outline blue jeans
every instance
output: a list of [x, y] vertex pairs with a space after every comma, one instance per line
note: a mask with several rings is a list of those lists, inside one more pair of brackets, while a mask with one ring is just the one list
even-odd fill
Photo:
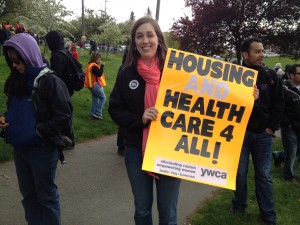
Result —
[[284, 179], [289, 180], [295, 178], [294, 164], [297, 157], [296, 158], [297, 152], [297, 147], [299, 144], [299, 133], [297, 138], [297, 132], [290, 127], [281, 127], [281, 130], [282, 142], [285, 153], [285, 157], [283, 175], [284, 173]]
[[270, 176], [271, 167], [272, 163], [272, 136], [266, 132], [258, 133], [254, 133], [246, 131], [241, 153], [240, 158], [236, 180], [236, 190], [234, 193], [235, 197], [232, 202], [234, 208], [243, 211], [247, 206], [247, 179], [249, 160], [250, 154], [251, 154], [255, 172], [255, 180], [256, 196], [258, 203], [262, 219], [266, 221], [276, 221], [276, 215], [274, 209], [274, 202], [272, 186], [272, 182]]
[[106, 95], [105, 95], [103, 87], [101, 87], [97, 82], [94, 87], [90, 89], [92, 96], [92, 105], [90, 113], [90, 115], [93, 115], [102, 116], [102, 112], [104, 107], [104, 105], [106, 101]]
[[125, 146], [125, 160], [128, 176], [130, 181], [133, 194], [134, 195], [135, 213], [134, 217], [136, 225], [153, 225], [152, 216], [153, 194], [153, 185], [154, 179], [156, 184], [157, 202], [157, 206], [159, 214], [159, 225], [177, 225], [177, 205], [178, 199], [181, 180], [176, 178], [171, 177], [158, 174], [159, 180], [155, 179], [144, 171], [142, 171], [142, 160], [143, 162], [142, 152], [141, 148], [131, 147]]
[[55, 183], [55, 177], [58, 159], [58, 150], [54, 147], [32, 147], [30, 148], [15, 148], [14, 151], [15, 165], [20, 191], [23, 197], [22, 203], [25, 211], [25, 217], [29, 225], [61, 225], [60, 209], [59, 196], [57, 186]]

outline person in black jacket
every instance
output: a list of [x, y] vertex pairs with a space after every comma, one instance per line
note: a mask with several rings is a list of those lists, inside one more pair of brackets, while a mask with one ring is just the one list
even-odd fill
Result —
[[181, 180], [170, 176], [152, 174], [142, 170], [143, 157], [149, 130], [150, 122], [157, 119], [158, 110], [154, 107], [160, 81], [163, 66], [167, 50], [167, 46], [157, 21], [149, 17], [143, 17], [136, 21], [131, 31], [131, 43], [126, 61], [125, 66], [117, 77], [114, 87], [110, 96], [109, 107], [108, 111], [111, 117], [117, 124], [125, 129], [125, 162], [128, 176], [131, 184], [135, 205], [135, 212], [134, 217], [136, 225], [152, 225], [153, 184], [156, 184], [158, 210], [159, 214], [159, 224], [172, 225], [177, 224], [177, 204]]
[[[125, 134], [125, 129], [121, 126], [119, 126], [117, 136], [117, 143], [118, 149], [117, 153], [122, 156], [124, 156], [125, 152], [124, 154], [125, 148], [124, 144]], [[126, 47], [122, 58], [122, 62], [118, 70], [117, 76], [119, 76], [121, 71], [123, 70], [125, 66], [125, 62], [128, 54], [128, 48]]]
[[90, 41], [90, 49], [89, 53], [91, 56], [92, 53], [97, 51], [97, 44], [95, 40], [91, 40], [93, 41]]
[[256, 198], [257, 196], [261, 219], [267, 224], [272, 225], [276, 224], [276, 214], [274, 210], [274, 201], [270, 173], [272, 165], [272, 137], [278, 128], [283, 114], [284, 100], [282, 80], [278, 78], [275, 71], [261, 66], [264, 58], [264, 49], [261, 40], [254, 38], [244, 40], [241, 46], [243, 61], [242, 65], [258, 71], [256, 84], [259, 91], [259, 98], [255, 100], [253, 109], [247, 126], [239, 162], [236, 180], [236, 189], [230, 210], [232, 213], [241, 212], [245, 210], [247, 206], [247, 178], [249, 159], [251, 154], [255, 172]]
[[[69, 77], [68, 78], [67, 68], [68, 60], [67, 55], [66, 55], [60, 52], [61, 51], [66, 52], [64, 53], [68, 54], [68, 50], [65, 48], [66, 46], [63, 35], [58, 31], [51, 31], [46, 34], [45, 39], [49, 48], [51, 51], [50, 65], [50, 69], [54, 71], [57, 76], [62, 80], [63, 80], [67, 87], [70, 95], [71, 97], [74, 93], [74, 90], [70, 84]], [[70, 137], [72, 142], [71, 146], [70, 146], [65, 149], [73, 149], [75, 146], [75, 139], [73, 131], [73, 129], [69, 129], [71, 130], [66, 130], [65, 133]]]
[[299, 146], [300, 138], [300, 64], [295, 64], [290, 66], [289, 71], [289, 75], [290, 79], [285, 81], [284, 84], [285, 101], [284, 114], [283, 119], [281, 123], [281, 132], [282, 142], [285, 154], [283, 175], [285, 180], [295, 183], [298, 187], [300, 184], [296, 181], [295, 176], [294, 164], [296, 159], [297, 150], [297, 146]]
[[67, 88], [63, 81], [53, 74], [46, 66], [43, 61], [41, 53], [36, 41], [32, 36], [26, 33], [20, 33], [13, 36], [4, 43], [4, 52], [6, 57], [7, 63], [11, 70], [10, 75], [5, 83], [4, 92], [8, 98], [7, 105], [7, 110], [4, 114], [0, 116], [0, 127], [3, 131], [3, 135], [6, 141], [12, 145], [14, 150], [14, 159], [19, 186], [20, 191], [23, 197], [22, 203], [25, 211], [25, 217], [28, 224], [61, 225], [60, 205], [58, 189], [55, 183], [55, 177], [59, 155], [59, 151], [65, 144], [63, 130], [70, 127], [72, 115], [72, 106]]
[[60, 52], [58, 51], [63, 51], [67, 53], [66, 46], [63, 35], [60, 32], [56, 31], [49, 31], [45, 37], [48, 46], [51, 51], [50, 64], [50, 69], [54, 71], [58, 77], [64, 81], [68, 88], [68, 90], [71, 97], [74, 93], [74, 90], [67, 84], [69, 83], [67, 73], [67, 66], [68, 60], [66, 56]]

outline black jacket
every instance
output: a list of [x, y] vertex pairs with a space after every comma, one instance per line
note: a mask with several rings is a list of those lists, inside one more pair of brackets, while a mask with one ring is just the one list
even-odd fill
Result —
[[138, 73], [136, 69], [132, 67], [125, 67], [120, 73], [117, 77], [114, 87], [110, 96], [108, 112], [113, 120], [115, 122], [120, 126], [124, 127], [125, 131], [125, 145], [130, 146], [138, 147], [142, 147], [143, 128], [148, 126], [143, 124], [142, 120], [142, 116], [144, 112], [144, 102], [145, 86], [145, 82], [142, 78]]
[[[69, 133], [63, 133], [67, 130], [73, 129], [72, 126], [72, 106], [69, 94], [63, 81], [45, 68], [36, 79], [38, 82], [32, 88], [32, 93], [28, 95], [24, 95], [24, 99], [16, 96], [12, 92], [8, 97], [7, 106], [8, 110], [5, 114], [6, 119], [11, 125], [5, 131], [4, 129], [2, 134], [6, 141], [14, 146], [20, 146], [24, 147], [29, 146], [40, 146], [41, 144], [45, 146], [51, 146], [64, 147], [65, 144], [62, 136], [69, 136]], [[29, 104], [24, 104], [24, 102], [29, 102]]]
[[6, 33], [5, 30], [1, 29], [0, 32], [0, 44], [3, 45], [3, 44], [7, 39], [8, 38]]
[[300, 131], [300, 92], [296, 87], [292, 87], [289, 81], [287, 80], [285, 81], [284, 82], [284, 90], [285, 102], [283, 119], [281, 123], [281, 127], [287, 127], [291, 126], [299, 135]]
[[56, 76], [52, 73], [48, 73], [39, 79], [37, 88], [33, 91], [32, 98], [34, 110], [36, 118], [36, 129], [39, 134], [43, 137], [43, 141], [45, 145], [54, 145], [59, 146], [63, 145], [61, 135], [69, 135], [62, 132], [65, 130], [72, 129], [72, 113], [73, 109], [69, 94], [67, 91], [66, 85]]
[[[58, 51], [63, 51], [67, 53], [67, 51], [65, 48], [65, 44], [63, 36], [58, 32], [56, 31], [50, 31], [45, 37], [48, 46], [51, 51], [50, 66], [51, 70], [53, 70], [57, 76], [61, 79], [67, 84], [69, 81], [68, 82], [67, 70], [68, 58], [62, 53]], [[67, 85], [70, 96], [74, 95], [74, 90], [69, 86]]]
[[284, 98], [283, 85], [281, 78], [278, 78], [275, 71], [264, 67], [257, 67], [253, 68], [244, 65], [242, 65], [252, 69], [258, 70], [258, 73], [256, 85], [259, 90], [259, 99], [255, 100], [253, 109], [247, 126], [247, 130], [256, 133], [264, 132], [266, 128], [270, 128], [274, 132], [279, 129], [279, 125], [281, 121], [283, 113], [284, 102]]

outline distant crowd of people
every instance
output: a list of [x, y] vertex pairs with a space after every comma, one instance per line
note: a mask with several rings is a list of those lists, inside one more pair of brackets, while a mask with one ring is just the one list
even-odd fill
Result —
[[40, 39], [38, 35], [33, 33], [28, 29], [27, 30], [26, 26], [18, 21], [17, 21], [15, 25], [11, 24], [10, 22], [2, 23], [0, 25], [0, 56], [3, 55], [3, 45], [5, 41], [9, 39], [16, 34], [23, 33], [27, 33], [34, 37], [35, 40], [39, 43], [40, 43]]

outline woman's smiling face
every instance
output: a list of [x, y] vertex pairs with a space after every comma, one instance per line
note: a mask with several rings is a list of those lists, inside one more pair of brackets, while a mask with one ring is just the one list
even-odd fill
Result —
[[158, 38], [155, 31], [153, 26], [149, 23], [145, 23], [143, 24], [137, 28], [135, 35], [135, 42], [137, 49], [140, 54], [143, 61], [147, 61], [151, 62], [152, 58], [156, 56], [157, 48], [159, 43]]

